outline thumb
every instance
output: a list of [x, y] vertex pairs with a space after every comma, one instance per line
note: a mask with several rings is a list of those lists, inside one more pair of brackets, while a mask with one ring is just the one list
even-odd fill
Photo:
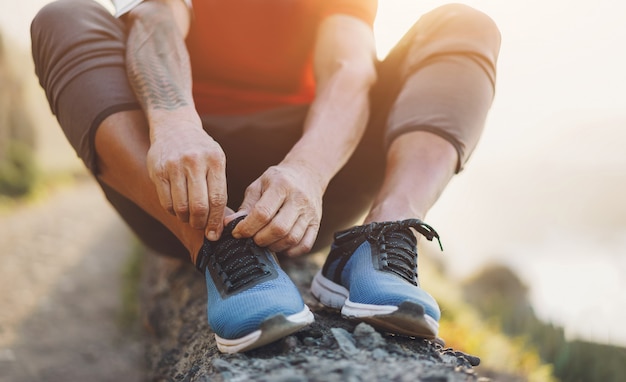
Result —
[[[249, 214], [260, 199], [262, 194], [262, 190], [261, 183], [257, 180], [250, 185], [246, 190], [243, 202], [242, 203], [237, 212], [230, 215], [225, 218], [225, 224], [227, 224], [238, 217], [243, 216]], [[237, 230], [237, 227], [235, 227], [234, 234]]]

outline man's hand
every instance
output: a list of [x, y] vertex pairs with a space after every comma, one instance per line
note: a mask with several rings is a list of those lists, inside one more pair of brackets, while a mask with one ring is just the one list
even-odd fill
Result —
[[152, 143], [148, 153], [147, 161], [148, 171], [151, 179], [155, 185], [161, 205], [172, 214], [177, 216], [181, 221], [189, 223], [194, 229], [205, 229], [205, 235], [210, 240], [217, 240], [222, 233], [227, 195], [225, 168], [225, 156], [221, 147], [207, 134], [202, 129], [195, 126], [186, 126], [182, 124], [168, 129], [162, 129], [152, 133]]
[[270, 168], [259, 178], [248, 187], [241, 207], [237, 215], [247, 214], [248, 216], [237, 225], [233, 232], [234, 237], [252, 237], [259, 246], [266, 247], [275, 252], [282, 252], [290, 256], [296, 256], [309, 252], [314, 244], [318, 232], [321, 219], [324, 188], [318, 178], [304, 166], [281, 164]]

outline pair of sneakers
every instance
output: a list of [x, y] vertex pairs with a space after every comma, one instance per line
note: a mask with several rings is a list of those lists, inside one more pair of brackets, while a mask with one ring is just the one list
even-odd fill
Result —
[[[312, 294], [325, 306], [340, 310], [343, 316], [369, 323], [383, 331], [416, 337], [433, 338], [437, 335], [440, 310], [435, 300], [418, 286], [416, 238], [412, 229], [430, 240], [440, 237], [431, 227], [416, 218], [403, 221], [372, 223], [336, 233], [329, 255], [323, 267], [314, 277], [311, 287]], [[205, 275], [208, 295], [207, 311], [209, 324], [214, 332], [218, 349], [226, 353], [244, 352], [275, 341], [299, 330], [314, 321], [313, 315], [303, 301], [298, 289], [280, 267], [275, 255], [267, 249], [257, 246], [252, 239], [236, 239], [230, 234], [242, 217], [228, 224], [219, 240], [215, 242], [205, 241], [196, 261], [196, 268]]]

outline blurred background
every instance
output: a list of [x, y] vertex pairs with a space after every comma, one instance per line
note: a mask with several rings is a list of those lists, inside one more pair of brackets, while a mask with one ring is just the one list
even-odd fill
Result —
[[[443, 323], [442, 334], [455, 346], [486, 353], [467, 339], [475, 327], [454, 327], [452, 321], [474, 322], [482, 327], [514, 339], [514, 347], [522, 352], [508, 360], [496, 359], [489, 366], [521, 363], [530, 351], [538, 360], [510, 369], [531, 379], [592, 380], [616, 380], [626, 361], [626, 296], [626, 161], [626, 22], [626, 5], [612, 0], [582, 1], [567, 0], [508, 2], [478, 0], [462, 2], [484, 11], [496, 21], [503, 35], [496, 96], [482, 140], [463, 172], [454, 179], [426, 220], [441, 233], [445, 251], [440, 255], [430, 243], [423, 244], [429, 259], [419, 273], [455, 319]], [[58, 128], [34, 75], [30, 55], [29, 22], [48, 0], [3, 1], [0, 7], [0, 184], [1, 223], [10, 225], [8, 217], [15, 209], [14, 200], [68, 174], [84, 174], [84, 170]], [[381, 0], [375, 29], [380, 58], [384, 56], [420, 14], [446, 2], [441, 1]], [[0, 311], [12, 309], [8, 304], [18, 300], [15, 287], [0, 286]], [[0, 365], [15, 359], [7, 336], [0, 346]], [[20, 320], [0, 312], [0, 337]], [[0, 246], [0, 265], [13, 253]], [[429, 276], [429, 268], [436, 268], [444, 280], [440, 285], [438, 276]], [[469, 319], [461, 306], [476, 312], [475, 318]], [[534, 374], [528, 368], [542, 369]]]

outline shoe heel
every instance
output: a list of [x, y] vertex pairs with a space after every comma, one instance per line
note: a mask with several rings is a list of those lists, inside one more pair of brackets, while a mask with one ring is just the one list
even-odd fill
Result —
[[349, 295], [348, 290], [340, 285], [328, 279], [319, 271], [318, 272], [313, 279], [310, 290], [313, 296], [325, 306], [331, 308], [339, 310], [343, 307]]

